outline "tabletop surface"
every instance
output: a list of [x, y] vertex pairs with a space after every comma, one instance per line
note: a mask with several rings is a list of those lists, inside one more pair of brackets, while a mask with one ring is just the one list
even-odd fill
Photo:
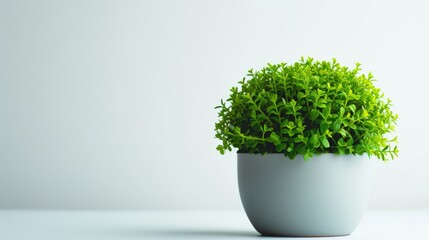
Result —
[[[81, 240], [90, 239], [94, 240], [101, 239], [105, 240], [112, 239], [151, 239], [155, 240], [162, 239], [257, 239], [262, 237], [253, 229], [244, 212], [240, 211], [92, 211], [76, 211], [68, 210], [64, 211], [54, 210], [0, 210], [0, 239], [17, 240], [35, 240], [39, 239], [48, 240], [77, 239]], [[335, 239], [429, 239], [429, 210], [414, 211], [368, 211], [358, 228], [349, 236], [335, 237]], [[304, 238], [287, 238], [301, 240]], [[326, 238], [309, 238], [313, 239], [328, 239]]]

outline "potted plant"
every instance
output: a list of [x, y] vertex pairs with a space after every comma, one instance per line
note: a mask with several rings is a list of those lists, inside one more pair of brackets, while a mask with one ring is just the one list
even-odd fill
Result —
[[397, 156], [396, 137], [389, 137], [394, 131], [398, 116], [391, 111], [391, 102], [373, 85], [374, 79], [371, 73], [360, 74], [360, 63], [352, 69], [342, 66], [334, 59], [330, 61], [316, 61], [312, 58], [302, 59], [291, 65], [285, 63], [270, 64], [259, 71], [249, 70], [247, 76], [239, 83], [240, 87], [231, 87], [229, 99], [217, 106], [219, 118], [215, 125], [216, 137], [222, 142], [217, 148], [221, 154], [234, 148], [238, 149], [238, 178], [240, 194], [243, 206], [250, 221], [257, 231], [264, 235], [287, 236], [331, 236], [348, 235], [356, 228], [366, 208], [370, 188], [371, 166], [371, 156], [386, 161]]

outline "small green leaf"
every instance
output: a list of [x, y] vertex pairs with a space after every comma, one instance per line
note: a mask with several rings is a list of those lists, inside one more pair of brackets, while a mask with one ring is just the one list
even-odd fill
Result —
[[288, 119], [284, 119], [281, 123], [280, 125], [282, 128], [287, 126], [288, 124]]
[[340, 110], [340, 117], [342, 117], [344, 115], [345, 111], [344, 107], [341, 107]]
[[275, 103], [277, 100], [277, 94], [273, 93], [275, 94], [270, 94], [270, 98], [269, 96], [271, 102]]
[[326, 136], [322, 136], [321, 138], [321, 142], [322, 144], [325, 148], [329, 148], [330, 146], [328, 139], [327, 140]]
[[317, 143], [319, 139], [318, 140], [318, 135], [314, 135], [310, 138], [309, 142], [310, 140], [310, 143], [315, 144]]
[[315, 105], [318, 106], [320, 108], [325, 108], [326, 106], [326, 104], [319, 102]]
[[353, 104], [352, 104], [347, 107], [354, 113], [356, 110], [356, 106]]
[[338, 145], [341, 146], [347, 146], [347, 143], [345, 143], [343, 138], [340, 138], [338, 141]]
[[348, 136], [347, 135], [347, 131], [345, 129], [341, 129], [337, 132], [339, 133], [344, 137]]
[[333, 124], [333, 131], [338, 131], [340, 128], [342, 123], [341, 119], [337, 119]]
[[304, 160], [306, 161], [310, 159], [312, 155], [311, 154], [311, 153], [307, 151], [304, 155]]
[[299, 91], [297, 95], [298, 99], [299, 100], [300, 100], [306, 96], [304, 93], [300, 92]]
[[298, 137], [292, 140], [296, 143], [302, 142], [302, 138]]
[[276, 150], [277, 152], [281, 152], [286, 148], [286, 144], [277, 144], [276, 146]]
[[251, 110], [251, 117], [255, 119], [256, 119], [256, 112], [253, 108], [253, 110]]
[[365, 109], [364, 108], [361, 114], [362, 119], [363, 118], [367, 118], [369, 115], [368, 111]]
[[310, 119], [313, 121], [316, 119], [319, 114], [319, 111], [315, 109], [312, 109], [310, 113]]
[[328, 106], [324, 108], [322, 112], [323, 116], [326, 118], [328, 118], [330, 114], [330, 107]]
[[222, 145], [218, 145], [216, 149], [217, 149], [223, 156], [225, 152], [223, 146]]
[[281, 141], [280, 142], [280, 138], [275, 132], [271, 132], [269, 139], [276, 145], [280, 143]]
[[321, 134], [325, 134], [325, 133], [328, 128], [328, 124], [324, 121], [320, 124], [320, 130]]

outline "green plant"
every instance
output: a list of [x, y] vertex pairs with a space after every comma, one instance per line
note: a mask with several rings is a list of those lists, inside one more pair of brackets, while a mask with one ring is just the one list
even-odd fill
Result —
[[271, 64], [259, 71], [249, 70], [246, 78], [239, 82], [240, 87], [231, 87], [229, 98], [216, 107], [219, 118], [215, 125], [215, 137], [223, 141], [217, 148], [222, 155], [226, 150], [231, 151], [233, 147], [238, 149], [238, 153], [283, 153], [292, 160], [299, 154], [303, 155], [306, 160], [319, 153], [356, 154], [361, 155], [365, 153], [369, 156], [373, 155], [385, 161], [394, 158], [398, 153], [396, 137], [392, 138], [387, 138], [388, 133], [394, 132], [398, 116], [390, 110], [391, 100], [386, 98], [373, 84], [374, 79], [372, 74], [358, 74], [361, 69], [358, 62], [353, 70], [342, 66], [334, 59], [330, 61], [315, 61], [311, 58], [302, 59], [291, 66], [285, 63]]

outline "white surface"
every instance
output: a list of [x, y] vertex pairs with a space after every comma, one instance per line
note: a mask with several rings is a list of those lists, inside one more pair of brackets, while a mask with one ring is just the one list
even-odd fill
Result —
[[[209, 212], [193, 211], [188, 212], [182, 211], [170, 211], [166, 212], [150, 211], [121, 212], [117, 211], [49, 211], [0, 210], [0, 239], [17, 240], [63, 240], [68, 239], [72, 240], [101, 239], [105, 240], [112, 239], [151, 239], [155, 240], [166, 239], [257, 239], [260, 235], [253, 229], [244, 212], [232, 211]], [[429, 236], [429, 210], [425, 211], [380, 211], [368, 212], [358, 228], [349, 236], [334, 238], [332, 239], [358, 239], [373, 240], [387, 239], [391, 240], [400, 239], [427, 240]]]
[[251, 67], [257, 69], [269, 62], [295, 62], [301, 55], [324, 59], [335, 57], [342, 63], [351, 66], [358, 60], [366, 70], [371, 70], [378, 80], [377, 84], [393, 101], [395, 110], [400, 116], [398, 129], [401, 153], [397, 161], [377, 166], [369, 208], [429, 208], [429, 188], [420, 187], [429, 185], [429, 152], [427, 146], [429, 131], [428, 91], [429, 85], [428, 57], [429, 53], [429, 1], [418, 0], [400, 1], [364, 0], [360, 1], [330, 0], [323, 1], [185, 0], [176, 1], [154, 0], [150, 1], [120, 0], [0, 0], [0, 207], [8, 208], [185, 209], [241, 209], [237, 187], [235, 153], [221, 157], [214, 149], [218, 143], [214, 138], [215, 106], [228, 95], [228, 90], [240, 80]]

